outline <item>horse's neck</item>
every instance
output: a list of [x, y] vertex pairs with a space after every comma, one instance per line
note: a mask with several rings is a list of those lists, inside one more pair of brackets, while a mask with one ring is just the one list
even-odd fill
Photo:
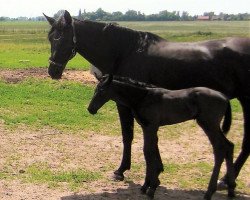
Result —
[[111, 88], [113, 92], [111, 99], [116, 102], [119, 103], [123, 104], [129, 107], [134, 108], [139, 105], [147, 94], [149, 92], [144, 88], [142, 88], [134, 86], [128, 85], [130, 84], [115, 82], [113, 80], [112, 87], [113, 88]]
[[108, 49], [105, 50], [105, 48], [102, 44], [102, 40], [106, 40], [105, 39], [102, 35], [103, 24], [94, 23], [82, 21], [76, 21], [75, 24], [75, 31], [77, 42], [77, 52], [81, 55], [91, 63], [96, 66], [99, 66], [101, 62], [102, 63], [106, 65], [107, 64], [111, 64], [113, 60], [108, 60], [107, 58], [107, 54], [109, 54]]
[[115, 68], [119, 63], [123, 56], [126, 56], [126, 52], [131, 51], [131, 47], [135, 47], [133, 43], [137, 35], [135, 31], [126, 31], [126, 29], [118, 28], [108, 24], [96, 22], [86, 21], [75, 21], [75, 29], [77, 41], [77, 50], [79, 54], [80, 54], [92, 64], [98, 68], [103, 74], [112, 73], [114, 72]]

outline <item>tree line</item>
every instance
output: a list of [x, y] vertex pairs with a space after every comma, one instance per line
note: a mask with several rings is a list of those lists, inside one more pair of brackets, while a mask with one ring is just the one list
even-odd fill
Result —
[[[131, 10], [126, 11], [128, 12], [123, 13], [119, 11], [110, 13], [105, 11], [101, 8], [100, 8], [93, 12], [86, 12], [86, 10], [82, 11], [80, 8], [78, 15], [73, 17], [80, 19], [86, 19], [98, 21], [191, 21], [199, 19], [198, 15], [191, 15], [186, 11], [181, 12], [179, 11], [174, 11], [170, 12], [166, 10], [161, 11], [156, 14], [151, 14], [147, 15], [139, 11]], [[218, 20], [233, 21], [237, 21], [250, 20], [250, 14], [248, 13], [231, 14], [221, 13], [219, 15], [215, 15], [214, 12], [205, 12], [202, 16], [209, 16], [209, 20]], [[24, 17], [13, 18], [5, 17], [0, 17], [0, 21], [11, 21], [15, 20], [24, 21], [44, 21], [45, 19], [42, 15], [37, 17], [30, 18]], [[58, 12], [54, 14], [54, 17], [57, 18], [65, 11], [60, 9]]]

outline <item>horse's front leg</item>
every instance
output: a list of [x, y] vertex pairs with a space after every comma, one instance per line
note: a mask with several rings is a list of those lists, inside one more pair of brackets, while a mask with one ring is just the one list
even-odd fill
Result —
[[124, 149], [123, 150], [123, 155], [120, 167], [114, 173], [114, 178], [121, 181], [124, 180], [124, 175], [123, 173], [131, 168], [131, 148], [133, 139], [134, 129], [134, 118], [131, 109], [129, 109], [129, 108], [119, 104], [117, 104], [117, 107], [120, 119], [121, 126], [122, 130], [123, 144]]

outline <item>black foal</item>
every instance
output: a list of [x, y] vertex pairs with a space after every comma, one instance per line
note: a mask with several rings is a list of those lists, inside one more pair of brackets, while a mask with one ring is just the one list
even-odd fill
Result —
[[[158, 147], [158, 139], [157, 132], [160, 126], [168, 125], [183, 122], [188, 120], [195, 119], [199, 125], [204, 131], [208, 137], [213, 147], [215, 162], [211, 178], [204, 199], [210, 200], [217, 187], [217, 182], [222, 162], [226, 160], [228, 184], [228, 196], [234, 196], [235, 183], [233, 163], [233, 152], [234, 146], [224, 135], [229, 131], [231, 124], [231, 108], [229, 100], [221, 93], [217, 91], [202, 87], [198, 87], [180, 90], [169, 90], [152, 86], [126, 78], [118, 77], [114, 77], [106, 74], [97, 86], [93, 97], [88, 108], [90, 114], [95, 114], [107, 101], [112, 100], [117, 103], [122, 104], [131, 108], [136, 119], [143, 129], [144, 143], [144, 154], [146, 162], [146, 173], [145, 182], [141, 189], [143, 193], [147, 193], [149, 197], [153, 198], [156, 189], [160, 183], [158, 176], [163, 170], [163, 166]], [[219, 125], [225, 116], [222, 128]]]

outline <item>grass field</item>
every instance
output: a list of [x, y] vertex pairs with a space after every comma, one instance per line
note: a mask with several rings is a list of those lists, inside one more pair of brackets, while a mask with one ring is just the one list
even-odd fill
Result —
[[[93, 92], [94, 85], [65, 80], [61, 81], [53, 81], [48, 78], [42, 79], [30, 78], [14, 83], [7, 82], [0, 77], [0, 134], [1, 138], [0, 143], [0, 199], [58, 199], [67, 200], [132, 199], [141, 200], [145, 198], [139, 194], [139, 186], [133, 182], [141, 183], [144, 177], [145, 164], [142, 152], [142, 139], [140, 127], [136, 124], [133, 154], [133, 163], [131, 173], [126, 174], [127, 180], [123, 183], [114, 183], [107, 177], [119, 164], [121, 153], [121, 138], [119, 121], [115, 104], [111, 101], [107, 104], [94, 116], [90, 115], [86, 109]], [[186, 198], [201, 197], [203, 192], [206, 188], [213, 163], [212, 152], [207, 140], [194, 122], [185, 123], [161, 128], [159, 132], [160, 142], [165, 171], [161, 176], [163, 188], [159, 189], [157, 199], [164, 200], [169, 198], [181, 200]], [[47, 34], [49, 27], [48, 22], [0, 22], [0, 69], [9, 69], [13, 70], [21, 68], [47, 67], [50, 49]], [[150, 31], [172, 41], [195, 41], [213, 39], [234, 36], [250, 36], [250, 22], [121, 22], [120, 25], [129, 27], [137, 30]], [[241, 148], [243, 126], [242, 121], [242, 111], [238, 102], [233, 99], [233, 125], [228, 137], [235, 143], [236, 156]], [[237, 192], [250, 195], [249, 168], [249, 159], [239, 176]], [[77, 55], [66, 68], [85, 70], [89, 69], [89, 62]], [[226, 199], [223, 192], [214, 199]], [[80, 192], [80, 195], [72, 195], [72, 192]], [[250, 197], [243, 197], [239, 200], [250, 199]]]

